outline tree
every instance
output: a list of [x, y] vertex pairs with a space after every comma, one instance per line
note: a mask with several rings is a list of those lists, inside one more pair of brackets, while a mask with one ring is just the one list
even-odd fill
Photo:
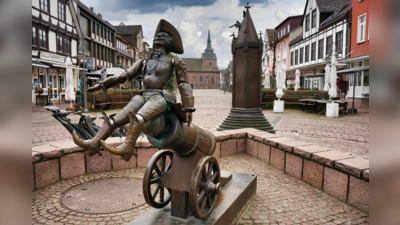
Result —
[[[279, 40], [276, 31], [271, 29], [272, 30], [267, 30], [268, 33], [267, 34], [268, 39], [265, 42], [266, 47], [266, 51], [270, 51], [273, 53], [272, 70], [272, 77], [275, 78], [276, 76], [275, 72], [276, 64], [276, 55], [277, 47]], [[269, 31], [271, 32], [268, 32]]]

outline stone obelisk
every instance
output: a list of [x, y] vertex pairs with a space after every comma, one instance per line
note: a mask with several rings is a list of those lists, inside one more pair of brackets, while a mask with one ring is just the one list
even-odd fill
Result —
[[261, 57], [263, 49], [263, 45], [262, 38], [258, 36], [249, 11], [250, 6], [247, 4], [242, 23], [237, 22], [233, 26], [239, 28], [238, 35], [236, 38], [233, 34], [232, 46], [231, 48], [233, 56], [233, 73], [232, 96], [232, 107], [230, 112], [220, 124], [217, 128], [217, 130], [227, 130], [243, 128], [254, 128], [272, 133], [276, 133], [273, 127], [264, 115], [261, 109]]

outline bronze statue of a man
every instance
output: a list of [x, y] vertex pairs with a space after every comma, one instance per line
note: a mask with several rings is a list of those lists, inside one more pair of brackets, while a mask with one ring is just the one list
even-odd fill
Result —
[[[163, 91], [172, 75], [173, 69], [175, 69], [177, 82], [179, 86], [179, 90], [181, 95], [182, 109], [186, 114], [188, 121], [191, 121], [192, 115], [191, 113], [195, 111], [194, 106], [194, 99], [191, 86], [187, 83], [185, 63], [177, 55], [172, 59], [168, 57], [168, 53], [173, 52], [179, 54], [183, 54], [183, 47], [180, 35], [176, 28], [168, 22], [164, 20], [160, 20], [156, 30], [153, 42], [154, 51], [149, 58], [143, 59], [138, 61], [123, 73], [115, 75], [106, 79], [98, 84], [89, 88], [88, 92], [96, 91], [101, 89], [105, 90], [109, 88], [135, 78], [142, 74], [143, 78], [144, 90], [141, 95], [134, 96], [128, 104], [117, 114], [109, 120], [107, 119], [93, 139], [87, 140], [81, 140], [75, 132], [73, 132], [73, 139], [76, 144], [86, 150], [88, 155], [92, 156], [100, 151], [100, 144], [105, 149], [110, 152], [117, 155], [121, 155], [124, 160], [128, 161], [133, 155], [137, 155], [134, 148], [136, 141], [142, 130], [145, 123], [157, 117], [167, 109], [167, 101], [172, 103], [172, 98], [167, 92]], [[127, 134], [124, 143], [116, 147], [110, 147], [103, 141], [111, 134], [113, 129], [129, 123]]]

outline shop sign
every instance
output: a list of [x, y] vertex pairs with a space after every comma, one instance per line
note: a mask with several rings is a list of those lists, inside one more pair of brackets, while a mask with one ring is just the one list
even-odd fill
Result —
[[66, 57], [57, 55], [44, 52], [41, 52], [40, 54], [40, 58], [43, 59], [56, 62], [61, 63], [65, 63], [65, 58]]
[[95, 62], [94, 64], [95, 59], [92, 57], [91, 59], [90, 57], [86, 63], [86, 69], [91, 70], [95, 70]]
[[304, 73], [304, 75], [314, 75], [315, 73], [315, 69], [311, 69], [313, 70], [306, 70]]

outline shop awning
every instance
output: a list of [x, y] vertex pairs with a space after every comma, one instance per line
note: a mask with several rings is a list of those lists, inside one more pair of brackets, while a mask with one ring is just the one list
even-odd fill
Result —
[[[55, 67], [66, 68], [66, 65], [62, 64], [53, 64], [51, 65]], [[84, 69], [73, 65], [72, 68], [78, 70], [82, 70]]]
[[49, 68], [50, 67], [38, 61], [34, 60], [32, 60], [32, 66], [41, 67], [45, 68]]
[[343, 70], [337, 71], [337, 74], [349, 74], [354, 73], [360, 71], [369, 70], [369, 66], [364, 66], [366, 67], [360, 67], [354, 68]]

